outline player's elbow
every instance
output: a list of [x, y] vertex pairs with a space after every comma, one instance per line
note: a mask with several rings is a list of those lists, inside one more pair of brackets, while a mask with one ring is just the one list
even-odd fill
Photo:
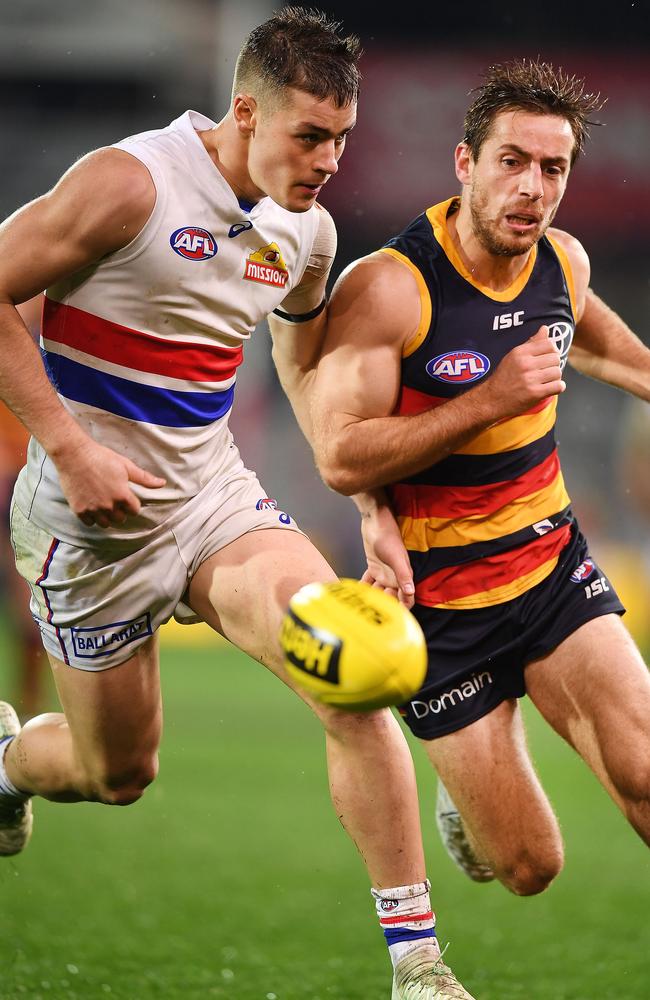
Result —
[[351, 496], [372, 488], [377, 485], [372, 479], [374, 472], [373, 463], [362, 460], [353, 427], [335, 428], [331, 424], [324, 426], [317, 419], [314, 423], [313, 446], [315, 460], [322, 479], [329, 488], [342, 495]]
[[344, 496], [351, 496], [362, 491], [362, 487], [357, 486], [355, 478], [348, 473], [347, 470], [322, 468], [320, 470], [322, 479], [329, 488], [338, 493]]
[[354, 468], [352, 464], [339, 457], [334, 449], [329, 448], [322, 454], [316, 454], [316, 460], [320, 475], [326, 485], [335, 492], [345, 496], [350, 496], [363, 491], [366, 487], [362, 481], [363, 477], [362, 471]]

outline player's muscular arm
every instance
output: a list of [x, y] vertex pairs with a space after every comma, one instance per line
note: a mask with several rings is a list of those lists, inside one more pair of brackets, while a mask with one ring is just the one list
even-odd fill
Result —
[[615, 312], [611, 309], [589, 288], [590, 270], [588, 257], [580, 243], [568, 234], [558, 230], [550, 230], [549, 234], [563, 246], [569, 258], [573, 274], [576, 294], [578, 319], [573, 343], [568, 360], [574, 368], [584, 374], [623, 389], [646, 400], [650, 398], [650, 351]]
[[16, 212], [0, 226], [0, 331], [3, 361], [0, 367], [0, 395], [43, 446], [57, 466], [62, 487], [73, 510], [87, 523], [118, 523], [139, 509], [139, 502], [128, 486], [129, 480], [151, 487], [163, 485], [163, 481], [93, 441], [61, 404], [44, 371], [40, 355], [15, 307], [64, 277], [74, 273], [132, 241], [149, 217], [155, 202], [155, 188], [146, 168], [126, 152], [106, 149], [90, 154], [68, 171], [52, 191]]
[[302, 431], [310, 442], [312, 434], [309, 399], [316, 367], [321, 351], [326, 325], [326, 310], [321, 308], [326, 296], [327, 279], [336, 253], [337, 241], [336, 229], [332, 217], [317, 203], [318, 225], [305, 271], [298, 283], [280, 305], [277, 313], [272, 313], [268, 318], [273, 344], [272, 355], [280, 381], [293, 409]]
[[384, 254], [375, 254], [357, 263], [338, 280], [330, 305], [326, 338], [315, 381], [312, 403], [313, 441], [317, 463], [325, 481], [336, 491], [350, 495], [394, 482], [438, 462], [498, 420], [524, 412], [540, 400], [563, 390], [557, 349], [549, 341], [547, 327], [542, 327], [529, 341], [509, 353], [489, 379], [459, 397], [424, 413], [405, 416], [392, 415], [398, 399], [402, 350], [420, 323], [420, 299], [415, 279], [408, 268]]
[[650, 402], [650, 349], [634, 334], [621, 317], [590, 289], [586, 294], [584, 312], [576, 328], [573, 345], [569, 355], [569, 363], [581, 373], [627, 391]]

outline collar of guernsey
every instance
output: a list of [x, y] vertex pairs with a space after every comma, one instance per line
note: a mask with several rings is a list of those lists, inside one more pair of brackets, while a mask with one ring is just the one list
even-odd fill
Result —
[[[416, 599], [422, 604], [453, 609], [485, 607], [513, 599], [549, 575], [569, 540], [572, 518], [554, 438], [556, 397], [543, 400], [526, 413], [491, 426], [443, 461], [391, 487], [391, 495], [416, 578]], [[558, 248], [543, 238], [513, 285], [504, 293], [492, 294], [472, 280], [460, 263], [447, 234], [446, 217], [455, 204], [452, 199], [425, 212], [383, 250], [405, 262], [416, 275], [421, 296], [428, 306], [422, 327], [402, 362], [402, 386], [397, 412], [408, 415], [434, 408], [472, 387], [468, 382], [436, 379], [431, 373], [435, 360], [474, 357], [481, 358], [486, 372], [495, 367], [506, 352], [532, 335], [543, 322], [573, 331], [570, 278]], [[494, 332], [494, 315], [517, 312], [518, 321], [509, 330]]]

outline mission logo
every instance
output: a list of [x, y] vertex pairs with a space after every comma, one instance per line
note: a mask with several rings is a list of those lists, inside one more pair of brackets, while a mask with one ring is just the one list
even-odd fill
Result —
[[252, 281], [282, 288], [287, 284], [289, 274], [280, 249], [277, 243], [271, 243], [251, 253], [246, 260], [243, 278]]

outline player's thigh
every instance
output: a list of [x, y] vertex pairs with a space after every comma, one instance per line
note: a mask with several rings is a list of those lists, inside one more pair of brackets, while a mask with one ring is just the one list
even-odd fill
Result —
[[241, 649], [266, 665], [286, 681], [286, 677], [282, 668], [278, 636], [283, 616], [292, 595], [304, 585], [311, 582], [335, 580], [336, 576], [323, 556], [304, 535], [297, 531], [279, 528], [249, 531], [207, 558], [193, 576], [189, 590], [189, 603], [195, 612], [213, 627]]
[[571, 634], [550, 653], [528, 664], [526, 671], [527, 690], [531, 698], [547, 720], [581, 755], [616, 798], [616, 791], [638, 798], [647, 793], [650, 767], [650, 674], [636, 646], [618, 615], [609, 614], [588, 621]]
[[557, 822], [531, 761], [519, 701], [508, 699], [484, 716], [466, 727], [435, 739], [423, 741], [428, 756], [457, 806], [475, 841], [483, 853], [498, 870], [506, 870], [528, 857], [534, 864], [550, 867], [561, 858], [561, 842]]
[[74, 668], [48, 653], [57, 690], [70, 732], [76, 760], [87, 773], [100, 777], [127, 775], [135, 770], [151, 771], [154, 767], [162, 729], [162, 711], [157, 638], [155, 634], [139, 647], [133, 655], [122, 663], [101, 671], [91, 671]]

